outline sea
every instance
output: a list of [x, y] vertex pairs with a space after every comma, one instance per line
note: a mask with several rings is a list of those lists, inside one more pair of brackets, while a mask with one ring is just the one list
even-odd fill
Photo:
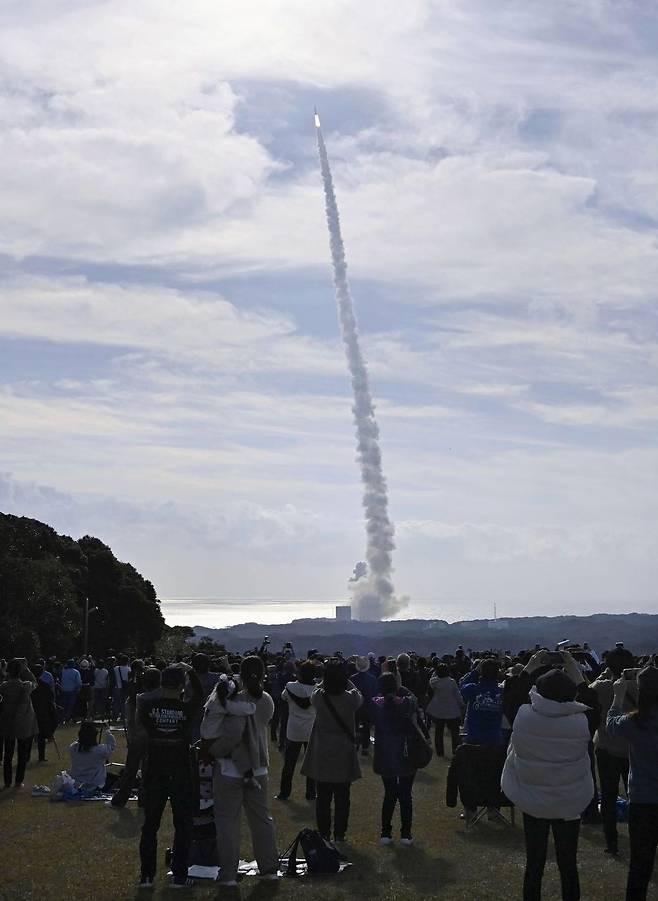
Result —
[[[223, 628], [247, 622], [266, 624], [284, 624], [296, 619], [313, 618], [335, 618], [336, 606], [348, 604], [345, 598], [319, 599], [280, 597], [179, 597], [161, 598], [161, 609], [168, 625], [203, 626], [209, 628]], [[638, 612], [655, 612], [655, 602], [648, 600], [643, 603], [636, 603], [632, 608], [626, 603], [613, 599], [593, 598], [589, 600], [567, 598], [553, 601], [549, 604], [538, 599], [534, 603], [526, 598], [499, 600], [440, 600], [429, 598], [411, 598], [407, 606], [390, 619], [400, 620], [409, 619], [444, 620], [450, 622], [480, 619], [504, 619], [509, 617], [577, 615], [584, 616], [599, 613], [628, 613], [632, 609]]]

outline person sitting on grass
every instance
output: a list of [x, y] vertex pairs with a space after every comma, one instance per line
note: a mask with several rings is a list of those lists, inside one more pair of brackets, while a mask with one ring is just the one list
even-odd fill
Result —
[[99, 744], [99, 729], [95, 723], [86, 721], [81, 724], [78, 735], [78, 739], [70, 745], [69, 750], [71, 761], [71, 770], [70, 774], [74, 781], [85, 791], [102, 789], [106, 781], [105, 765], [110, 759], [112, 754], [116, 747], [116, 742], [112, 734], [108, 731], [106, 740], [103, 744]]

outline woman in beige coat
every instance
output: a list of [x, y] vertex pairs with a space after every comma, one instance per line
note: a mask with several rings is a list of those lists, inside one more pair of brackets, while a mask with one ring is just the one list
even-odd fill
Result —
[[356, 746], [354, 713], [363, 703], [362, 695], [348, 679], [345, 664], [336, 658], [326, 663], [323, 683], [318, 686], [311, 697], [311, 702], [316, 711], [316, 717], [301, 772], [316, 782], [316, 818], [318, 830], [328, 841], [331, 837], [331, 805], [334, 801], [334, 837], [336, 841], [344, 841], [347, 829], [349, 816], [351, 783], [359, 779], [361, 775]]

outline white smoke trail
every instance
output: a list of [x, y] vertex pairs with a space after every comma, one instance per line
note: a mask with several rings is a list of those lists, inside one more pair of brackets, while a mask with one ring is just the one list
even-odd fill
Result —
[[395, 597], [391, 575], [394, 544], [394, 528], [389, 518], [386, 480], [383, 474], [378, 427], [375, 417], [366, 365], [360, 346], [356, 320], [347, 275], [347, 268], [338, 210], [327, 152], [320, 126], [320, 120], [316, 113], [315, 120], [329, 234], [337, 305], [342, 336], [351, 378], [354, 400], [353, 411], [357, 437], [358, 457], [364, 489], [363, 505], [365, 510], [367, 537], [366, 557], [367, 561], [367, 573], [359, 572], [349, 583], [352, 594], [355, 618], [366, 620], [378, 620], [394, 614], [406, 605], [408, 599]]

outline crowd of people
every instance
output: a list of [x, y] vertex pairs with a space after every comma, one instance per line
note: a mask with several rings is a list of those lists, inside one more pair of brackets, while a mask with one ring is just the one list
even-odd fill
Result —
[[[399, 809], [399, 844], [413, 844], [413, 788], [417, 770], [427, 764], [431, 730], [435, 756], [446, 757], [446, 731], [452, 756], [447, 793], [460, 793], [466, 827], [476, 823], [486, 808], [491, 820], [500, 817], [500, 806], [511, 805], [522, 813], [526, 852], [523, 901], [539, 900], [550, 833], [554, 839], [564, 901], [580, 899], [577, 852], [581, 824], [601, 824], [604, 854], [618, 855], [618, 801], [620, 789], [627, 799], [630, 856], [626, 900], [646, 899], [658, 842], [658, 668], [653, 657], [637, 658], [620, 643], [600, 657], [586, 645], [555, 650], [538, 647], [515, 655], [457, 649], [453, 655], [423, 657], [407, 652], [394, 657], [323, 655], [313, 651], [299, 661], [289, 644], [277, 655], [265, 645], [251, 653], [213, 658], [193, 651], [172, 661], [109, 656], [104, 661], [87, 655], [61, 663], [54, 659], [0, 661], [0, 741], [5, 789], [21, 789], [34, 743], [41, 762], [59, 724], [79, 723], [78, 737], [70, 746], [70, 776], [85, 790], [102, 791], [116, 740], [103, 723], [122, 723], [129, 747], [122, 776], [109, 806], [124, 807], [139, 781], [139, 804], [145, 809], [140, 844], [140, 887], [150, 888], [155, 880], [158, 830], [167, 801], [171, 804], [175, 835], [172, 863], [172, 888], [192, 887], [188, 871], [195, 797], [192, 761], [212, 765], [214, 809], [220, 884], [237, 885], [242, 812], [246, 816], [261, 880], [277, 880], [279, 861], [268, 781], [270, 745], [282, 751], [283, 764], [275, 802], [284, 805], [293, 795], [298, 762], [307, 800], [314, 801], [317, 832], [340, 849], [348, 839], [351, 788], [367, 762], [382, 781], [380, 842], [394, 844], [394, 816]], [[484, 773], [493, 773], [495, 792], [480, 800], [475, 785]]]

